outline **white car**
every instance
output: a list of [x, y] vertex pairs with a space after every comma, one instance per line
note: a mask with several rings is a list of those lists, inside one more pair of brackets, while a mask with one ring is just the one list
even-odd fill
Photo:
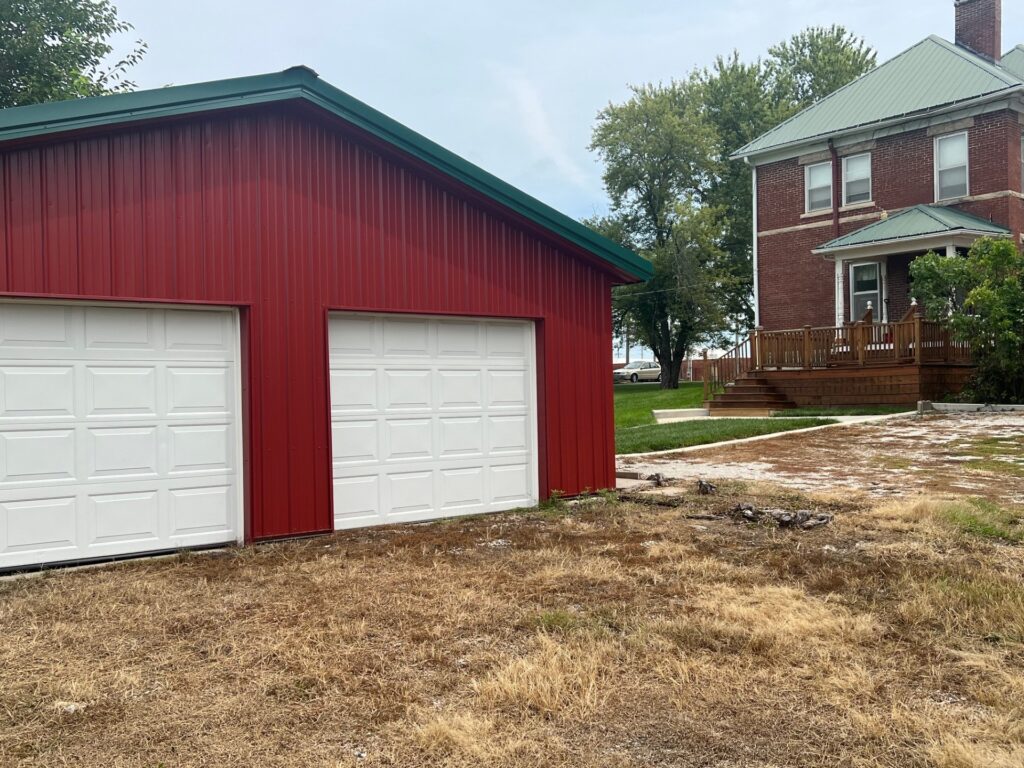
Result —
[[637, 361], [628, 363], [624, 368], [616, 369], [613, 373], [613, 381], [618, 382], [628, 381], [635, 383], [642, 381], [649, 381], [654, 382], [661, 381], [661, 368], [659, 364], [655, 362]]

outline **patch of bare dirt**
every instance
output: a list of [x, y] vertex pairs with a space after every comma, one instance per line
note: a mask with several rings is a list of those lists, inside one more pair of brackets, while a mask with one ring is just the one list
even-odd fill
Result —
[[661, 473], [672, 478], [705, 478], [776, 482], [803, 491], [844, 488], [879, 496], [911, 496], [923, 493], [935, 495], [973, 495], [1016, 506], [1024, 505], [1024, 413], [972, 413], [903, 418], [796, 435], [783, 434], [769, 440], [641, 459], [619, 459], [621, 467], [648, 473]]

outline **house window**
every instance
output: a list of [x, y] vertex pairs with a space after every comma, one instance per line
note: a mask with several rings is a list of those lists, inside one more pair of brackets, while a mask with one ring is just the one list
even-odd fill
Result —
[[872, 201], [872, 188], [871, 157], [870, 153], [843, 158], [843, 206]]
[[880, 265], [876, 263], [852, 264], [850, 270], [851, 310], [851, 320], [855, 322], [861, 320], [867, 311], [869, 302], [873, 310], [873, 318], [876, 322], [882, 320], [881, 301], [881, 282]]
[[935, 196], [937, 201], [963, 197], [969, 195], [968, 136], [966, 132], [935, 138]]
[[810, 212], [832, 208], [832, 172], [831, 163], [822, 163], [805, 167], [805, 196], [806, 212]]

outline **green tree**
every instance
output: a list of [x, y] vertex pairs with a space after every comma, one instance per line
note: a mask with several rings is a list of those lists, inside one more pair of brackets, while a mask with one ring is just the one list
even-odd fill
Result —
[[970, 343], [977, 369], [965, 395], [979, 402], [1024, 403], [1024, 254], [1008, 239], [985, 238], [977, 241], [966, 258], [929, 253], [911, 262], [911, 273], [914, 293], [921, 301], [929, 318], [945, 323], [955, 336]]
[[863, 41], [839, 25], [826, 28], [812, 27], [771, 48], [767, 60], [744, 63], [735, 50], [730, 57], [719, 57], [711, 68], [700, 73], [705, 95], [705, 116], [715, 132], [718, 173], [712, 173], [705, 197], [707, 203], [727, 210], [723, 247], [728, 255], [728, 273], [732, 287], [728, 297], [728, 316], [738, 325], [748, 327], [753, 320], [752, 293], [752, 169], [745, 164], [726, 160], [731, 154], [786, 119], [874, 68], [877, 54]]
[[712, 340], [723, 325], [722, 283], [718, 279], [724, 254], [719, 245], [721, 237], [721, 211], [685, 201], [677, 205], [671, 231], [665, 242], [647, 252], [655, 271], [653, 278], [645, 284], [620, 288], [614, 303], [616, 311], [633, 320], [637, 339], [652, 350], [662, 369], [662, 388], [678, 388], [681, 364], [697, 345]]
[[714, 132], [703, 116], [703, 88], [695, 76], [687, 80], [633, 89], [632, 97], [622, 105], [610, 105], [598, 115], [591, 146], [605, 164], [604, 183], [611, 199], [611, 215], [589, 224], [607, 236], [644, 254], [654, 264], [655, 277], [645, 285], [618, 289], [613, 304], [613, 322], [620, 330], [629, 325], [643, 344], [650, 347], [663, 368], [662, 387], [677, 388], [680, 363], [704, 332], [721, 323], [721, 297], [712, 298], [718, 286], [709, 276], [718, 270], [707, 268], [723, 255], [717, 244], [721, 232], [719, 212], [704, 207], [699, 198], [708, 183], [709, 161], [714, 152]]
[[7, 0], [0, 4], [0, 90], [0, 108], [96, 95], [133, 89], [135, 85], [124, 78], [128, 69], [137, 63], [145, 53], [146, 45], [138, 40], [133, 50], [119, 60], [105, 67], [104, 62], [113, 51], [110, 37], [132, 30], [131, 24], [118, 19], [116, 8], [107, 0]]
[[698, 196], [705, 185], [709, 159], [714, 151], [714, 133], [702, 116], [703, 103], [700, 85], [692, 79], [684, 82], [634, 87], [632, 97], [620, 105], [609, 105], [598, 114], [590, 148], [598, 154], [605, 166], [603, 180], [611, 201], [612, 219], [618, 221], [622, 231], [621, 238], [634, 248], [646, 249], [664, 245], [670, 237], [678, 202], [686, 196]]
[[[864, 43], [840, 27], [809, 29], [774, 47], [768, 60], [745, 64], [738, 53], [718, 58], [710, 69], [693, 72], [684, 80], [634, 88], [627, 102], [606, 107], [598, 116], [591, 145], [603, 163], [605, 185], [611, 202], [609, 217], [589, 224], [653, 260], [656, 277], [647, 287], [618, 289], [614, 302], [613, 321], [620, 330], [629, 320], [672, 376], [663, 377], [663, 387], [677, 386], [676, 352], [692, 352], [694, 345], [716, 337], [716, 332], [744, 332], [752, 323], [752, 219], [751, 168], [729, 159], [731, 154], [814, 100], [874, 67], [875, 55]], [[702, 270], [690, 280], [671, 279], [681, 268]], [[651, 297], [678, 291], [674, 298], [638, 300], [645, 289]], [[702, 313], [688, 320], [680, 317], [683, 310]]]
[[809, 27], [787, 40], [770, 48], [765, 66], [772, 88], [774, 101], [794, 112], [822, 99], [875, 67], [878, 55], [864, 41], [840, 25], [829, 27]]

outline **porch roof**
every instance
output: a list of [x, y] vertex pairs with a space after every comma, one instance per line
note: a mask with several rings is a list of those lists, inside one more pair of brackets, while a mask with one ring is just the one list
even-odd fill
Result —
[[814, 254], [835, 255], [869, 249], [897, 247], [907, 250], [941, 247], [947, 244], [967, 245], [976, 238], [986, 236], [1007, 236], [1011, 234], [1009, 230], [992, 222], [966, 213], [955, 208], [922, 204], [907, 209], [826, 243], [814, 250]]

